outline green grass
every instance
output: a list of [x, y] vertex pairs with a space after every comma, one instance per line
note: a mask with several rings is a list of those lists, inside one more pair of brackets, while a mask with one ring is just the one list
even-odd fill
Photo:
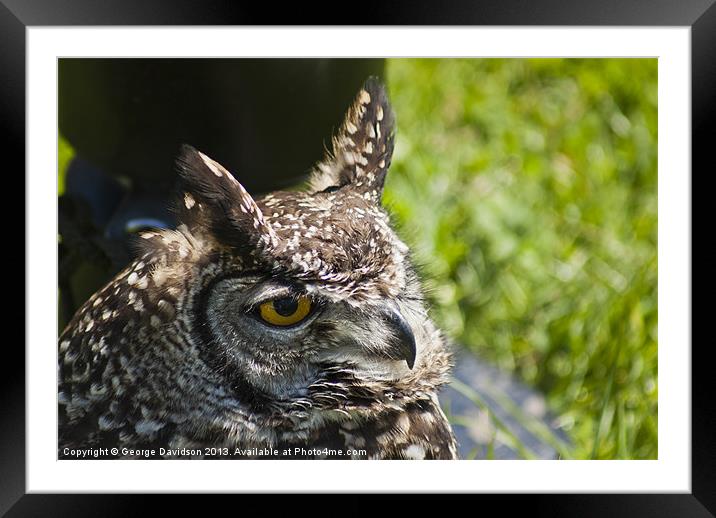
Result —
[[71, 160], [74, 155], [74, 151], [68, 142], [60, 135], [58, 142], [58, 196], [63, 194], [65, 189], [65, 179], [68, 166]]
[[561, 455], [581, 459], [648, 459], [657, 457], [657, 65], [656, 59], [513, 59], [419, 60], [395, 59], [387, 63], [388, 85], [399, 122], [396, 151], [384, 197], [423, 270], [436, 320], [452, 338], [546, 393], [549, 405], [574, 445]]

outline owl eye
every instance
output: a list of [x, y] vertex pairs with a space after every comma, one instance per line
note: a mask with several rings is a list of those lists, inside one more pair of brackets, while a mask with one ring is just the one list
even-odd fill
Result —
[[261, 304], [258, 308], [258, 316], [265, 322], [272, 325], [285, 327], [294, 325], [305, 319], [311, 312], [313, 305], [310, 298], [304, 295], [296, 297], [285, 297], [267, 301]]

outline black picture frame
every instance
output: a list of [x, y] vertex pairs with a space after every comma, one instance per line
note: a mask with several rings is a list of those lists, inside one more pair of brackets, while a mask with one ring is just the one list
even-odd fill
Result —
[[[705, 169], [712, 145], [710, 136], [716, 127], [716, 0], [602, 0], [598, 2], [547, 0], [460, 1], [448, 5], [430, 0], [386, 3], [366, 2], [350, 17], [329, 6], [307, 6], [303, 3], [279, 8], [259, 3], [241, 4], [218, 0], [195, 2], [188, 0], [163, 1], [135, 0], [94, 2], [90, 0], [0, 0], [0, 124], [3, 134], [3, 169], [6, 193], [11, 189], [7, 180], [18, 182], [15, 193], [25, 192], [24, 174], [25, 166], [25, 78], [26, 28], [33, 26], [118, 25], [272, 25], [295, 24], [299, 19], [313, 26], [319, 23], [331, 25], [522, 25], [691, 26], [692, 76], [692, 166]], [[714, 446], [716, 419], [713, 402], [714, 380], [708, 358], [710, 342], [704, 339], [692, 346], [692, 493], [684, 494], [531, 495], [519, 498], [500, 498], [502, 513], [523, 505], [539, 515], [565, 516], [713, 516], [716, 511], [716, 450]], [[136, 507], [141, 496], [25, 495], [25, 354], [17, 339], [12, 338], [7, 325], [2, 376], [0, 434], [0, 512], [13, 516], [97, 516], [123, 516]], [[14, 294], [13, 303], [6, 306], [6, 325], [26, 320], [25, 298], [17, 302], [19, 287], [7, 291]], [[12, 242], [15, 259], [28, 278], [24, 251], [12, 232], [5, 234]], [[355, 496], [342, 501], [345, 507], [359, 509], [367, 507]], [[8, 221], [17, 209], [7, 209]], [[693, 306], [692, 315], [705, 310]], [[183, 505], [178, 498], [171, 503]]]

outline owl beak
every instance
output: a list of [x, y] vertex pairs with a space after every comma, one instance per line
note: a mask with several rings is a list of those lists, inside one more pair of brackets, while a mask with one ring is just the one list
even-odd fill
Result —
[[386, 321], [393, 333], [393, 337], [390, 342], [390, 346], [389, 355], [393, 358], [405, 360], [410, 370], [413, 369], [416, 357], [416, 344], [415, 337], [411, 328], [402, 315], [396, 310], [391, 310], [385, 313]]

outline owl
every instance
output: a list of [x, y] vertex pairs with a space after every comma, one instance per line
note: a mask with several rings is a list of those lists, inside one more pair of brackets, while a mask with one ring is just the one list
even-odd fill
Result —
[[118, 458], [278, 458], [453, 459], [457, 456], [454, 434], [438, 402], [437, 392], [447, 381], [452, 359], [446, 340], [430, 318], [408, 249], [392, 228], [381, 197], [394, 146], [395, 119], [383, 86], [371, 77], [359, 91], [323, 160], [313, 170], [305, 190], [279, 191], [254, 199], [222, 165], [190, 146], [183, 146], [177, 162], [179, 189], [176, 198], [177, 229], [142, 232], [135, 260], [80, 308], [58, 340], [59, 458], [77, 458], [79, 451], [111, 451]]

